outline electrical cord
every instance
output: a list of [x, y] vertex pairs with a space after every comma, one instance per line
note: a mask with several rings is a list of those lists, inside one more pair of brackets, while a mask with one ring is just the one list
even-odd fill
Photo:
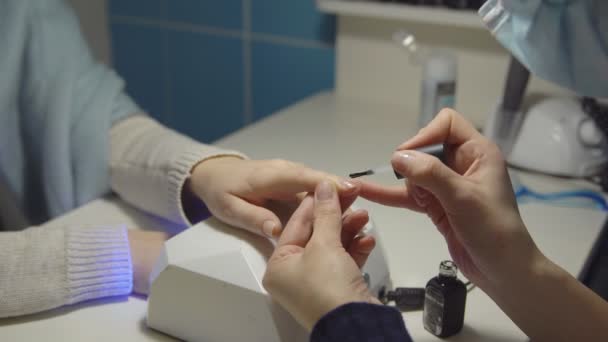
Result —
[[587, 189], [579, 189], [564, 191], [542, 193], [534, 190], [525, 185], [523, 185], [517, 173], [509, 172], [515, 195], [519, 203], [529, 200], [544, 202], [563, 207], [588, 208], [593, 208], [608, 212], [608, 203], [601, 192]]
[[[521, 184], [515, 193], [517, 199], [521, 200], [526, 198], [530, 198], [545, 202], [556, 202], [566, 200], [573, 200], [578, 199], [589, 200], [598, 209], [608, 212], [608, 204], [603, 196], [595, 191], [587, 190], [577, 190], [557, 192], [547, 193], [542, 193], [534, 191], [527, 187], [522, 185]], [[567, 206], [576, 206], [572, 201]]]
[[[402, 312], [417, 311], [422, 310], [424, 307], [426, 288], [398, 287], [393, 290], [387, 292], [379, 298], [382, 303], [387, 304], [394, 302], [396, 307]], [[475, 289], [476, 285], [469, 281], [464, 284], [468, 293]]]

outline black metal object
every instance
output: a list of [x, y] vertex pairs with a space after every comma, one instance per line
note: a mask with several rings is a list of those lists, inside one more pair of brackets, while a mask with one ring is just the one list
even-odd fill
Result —
[[[605, 139], [608, 139], [608, 108], [606, 105], [602, 105], [595, 99], [587, 97], [583, 97], [581, 100], [581, 105], [583, 110], [594, 122], [600, 130], [604, 135]], [[608, 168], [606, 168], [597, 176], [592, 178], [591, 180], [597, 182], [601, 186], [603, 191], [608, 191]]]
[[591, 250], [584, 265], [582, 270], [579, 275], [578, 279], [585, 285], [604, 299], [608, 301], [608, 218], [604, 224], [602, 229]]
[[494, 119], [492, 131], [494, 132], [494, 141], [498, 144], [505, 155], [509, 154], [517, 134], [525, 117], [524, 111], [520, 110], [522, 105], [530, 77], [530, 73], [528, 69], [514, 57], [511, 57], [503, 92], [503, 96]]
[[[579, 280], [605, 300], [608, 300], [608, 218], [604, 224], [601, 231], [588, 256], [582, 271], [579, 276]], [[599, 104], [595, 99], [584, 97], [581, 102], [583, 109], [594, 121], [600, 130], [608, 137], [608, 108]], [[605, 169], [599, 176], [599, 183], [604, 191], [608, 191], [608, 170]]]

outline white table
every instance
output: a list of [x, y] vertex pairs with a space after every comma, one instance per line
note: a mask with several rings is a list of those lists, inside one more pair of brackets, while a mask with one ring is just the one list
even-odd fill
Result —
[[[306, 100], [264, 120], [237, 132], [219, 141], [218, 145], [243, 151], [253, 158], [281, 158], [293, 160], [340, 175], [387, 163], [394, 148], [406, 138], [415, 133], [414, 115], [406, 110], [336, 98], [333, 93], [323, 93]], [[22, 318], [0, 320], [0, 341], [95, 341], [166, 341], [172, 338], [145, 328], [146, 301], [140, 298], [131, 297], [122, 299], [103, 300]], [[381, 206], [360, 199], [358, 205], [368, 209], [378, 228], [388, 258], [394, 284], [398, 286], [424, 286], [427, 280], [436, 275], [439, 261], [450, 258], [445, 243], [427, 218], [419, 214]], [[547, 255], [574, 275], [578, 274], [605, 218], [604, 214], [596, 210], [560, 208], [537, 204], [527, 204], [521, 207], [521, 212], [536, 242]], [[478, 288], [468, 295], [464, 331], [452, 341], [521, 341], [527, 338], [494, 303]], [[109, 198], [96, 201], [55, 220], [66, 223], [125, 223], [132, 227], [163, 228], [167, 223], [132, 209], [115, 198]], [[525, 184], [542, 191], [564, 189], [590, 185], [537, 176], [520, 175]], [[408, 329], [416, 341], [441, 341], [423, 330], [421, 312], [404, 314]], [[377, 176], [380, 182], [397, 182], [390, 176]]]

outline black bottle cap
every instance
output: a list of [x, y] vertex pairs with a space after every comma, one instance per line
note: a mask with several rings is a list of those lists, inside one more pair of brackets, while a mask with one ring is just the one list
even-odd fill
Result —
[[[416, 151], [432, 155], [439, 159], [441, 162], [445, 163], [445, 156], [444, 145], [442, 144], [437, 144], [433, 145], [430, 145], [415, 149], [415, 151]], [[405, 177], [401, 175], [395, 170], [394, 170], [395, 175], [398, 179], [402, 179]]]
[[442, 276], [447, 277], [451, 277], [455, 278], [457, 275], [458, 270], [457, 266], [452, 260], [441, 261], [439, 268], [439, 275]]

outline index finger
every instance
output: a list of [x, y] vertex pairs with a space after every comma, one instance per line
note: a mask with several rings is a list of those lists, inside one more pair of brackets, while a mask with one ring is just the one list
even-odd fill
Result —
[[370, 201], [387, 206], [410, 209], [415, 211], [424, 212], [424, 209], [418, 206], [414, 198], [410, 192], [407, 186], [402, 185], [396, 186], [386, 186], [366, 181], [361, 181], [361, 187], [360, 196]]
[[272, 196], [276, 199], [292, 199], [297, 193], [308, 192], [313, 192], [318, 184], [325, 180], [332, 182], [337, 188], [341, 196], [348, 195], [357, 195], [359, 188], [358, 182], [351, 180], [343, 179], [335, 175], [312, 169], [300, 164], [282, 160], [274, 160], [270, 161], [263, 161], [264, 165], [259, 171], [256, 176], [250, 180], [251, 185], [256, 193], [260, 193]]
[[480, 134], [471, 123], [470, 123], [461, 115], [452, 109], [444, 108], [439, 113], [429, 124], [418, 132], [415, 136], [399, 146], [396, 150], [408, 150], [430, 145], [442, 143], [452, 145], [460, 145], [472, 139]]

